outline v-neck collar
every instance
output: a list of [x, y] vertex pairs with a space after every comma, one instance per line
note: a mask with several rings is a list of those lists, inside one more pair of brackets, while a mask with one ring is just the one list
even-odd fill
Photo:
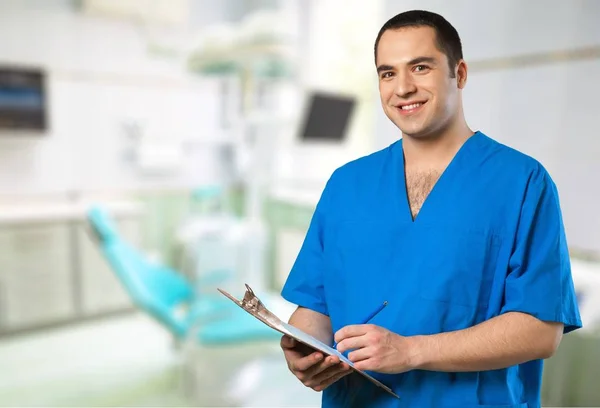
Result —
[[457, 167], [479, 137], [483, 136], [482, 132], [477, 131], [464, 142], [441, 174], [424, 201], [416, 217], [413, 219], [412, 213], [409, 202], [408, 191], [406, 183], [405, 160], [402, 139], [397, 142], [395, 153], [395, 160], [397, 164], [396, 174], [400, 176], [400, 193], [398, 197], [401, 221], [406, 221], [411, 224], [420, 223], [423, 218], [427, 218], [428, 208], [432, 205], [430, 202], [435, 200], [439, 194], [438, 190], [442, 190], [448, 179], [452, 177]]

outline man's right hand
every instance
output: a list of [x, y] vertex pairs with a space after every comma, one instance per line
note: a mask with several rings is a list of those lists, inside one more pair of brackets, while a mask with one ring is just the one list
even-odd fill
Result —
[[281, 346], [289, 368], [294, 375], [306, 386], [316, 391], [321, 391], [351, 372], [349, 365], [340, 361], [338, 357], [334, 356], [328, 356], [325, 359], [323, 353], [311, 349], [285, 334], [281, 340]]

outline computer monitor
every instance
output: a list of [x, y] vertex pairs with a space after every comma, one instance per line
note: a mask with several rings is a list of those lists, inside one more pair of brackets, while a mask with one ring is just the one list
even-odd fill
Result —
[[279, 150], [275, 158], [275, 168], [273, 176], [277, 184], [299, 189], [303, 187], [321, 189], [323, 184], [331, 175], [335, 169], [349, 161], [356, 156], [353, 145], [356, 132], [354, 128], [354, 119], [359, 103], [358, 95], [344, 94], [318, 88], [299, 92], [296, 99], [290, 99], [291, 106], [298, 106], [298, 116], [294, 115], [291, 137], [288, 143], [282, 142], [278, 144]]
[[42, 70], [36, 69], [0, 66], [0, 133], [7, 130], [12, 131], [31, 131], [38, 133], [47, 130], [47, 106], [45, 74]]
[[356, 99], [350, 96], [321, 92], [313, 92], [309, 94], [307, 107], [301, 129], [300, 138], [301, 142], [342, 142], [346, 139], [349, 126], [356, 103]]

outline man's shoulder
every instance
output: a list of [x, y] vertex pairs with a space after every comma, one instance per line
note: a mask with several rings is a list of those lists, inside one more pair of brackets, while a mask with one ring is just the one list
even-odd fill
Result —
[[386, 166], [392, 159], [393, 149], [397, 142], [384, 148], [362, 156], [348, 162], [336, 168], [332, 173], [327, 182], [322, 196], [323, 200], [331, 205], [342, 202], [356, 202], [365, 197], [370, 189], [374, 185], [373, 181], [381, 178], [385, 172]]
[[335, 182], [342, 181], [347, 182], [348, 178], [353, 179], [357, 177], [363, 178], [371, 176], [374, 172], [378, 172], [381, 168], [390, 158], [391, 150], [401, 141], [398, 141], [391, 144], [386, 147], [362, 156], [348, 162], [342, 165], [335, 170], [331, 176], [330, 181]]
[[488, 139], [491, 146], [491, 151], [490, 158], [493, 163], [501, 167], [503, 172], [515, 177], [523, 177], [535, 180], [551, 179], [549, 172], [543, 164], [535, 157], [516, 148], [485, 135]]

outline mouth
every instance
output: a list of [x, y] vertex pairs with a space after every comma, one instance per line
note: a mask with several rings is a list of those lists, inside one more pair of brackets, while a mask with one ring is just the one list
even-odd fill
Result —
[[401, 104], [395, 106], [398, 111], [403, 115], [410, 115], [415, 113], [421, 110], [423, 106], [428, 102], [426, 101], [416, 101], [412, 102]]

